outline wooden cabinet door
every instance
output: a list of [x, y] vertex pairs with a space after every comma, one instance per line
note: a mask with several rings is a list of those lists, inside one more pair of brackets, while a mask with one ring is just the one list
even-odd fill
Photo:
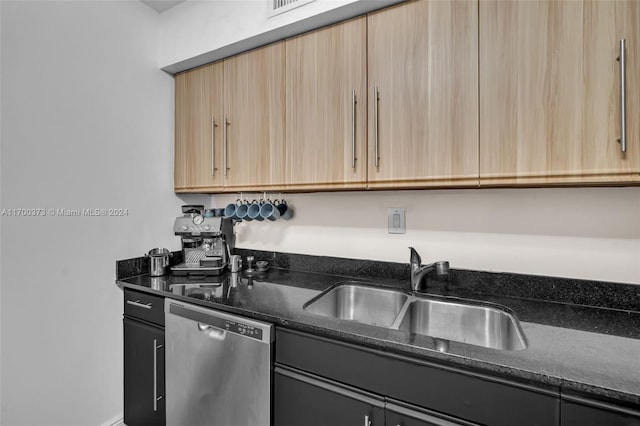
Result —
[[381, 397], [333, 382], [292, 370], [276, 367], [274, 374], [274, 426], [321, 426], [354, 425], [384, 426], [385, 422], [384, 407], [384, 402]]
[[225, 89], [225, 114], [222, 125], [226, 127], [223, 151], [224, 162], [223, 169], [225, 191], [256, 190], [267, 189], [271, 186], [284, 184], [284, 98], [285, 88], [284, 43], [280, 42], [236, 56], [224, 61]]
[[217, 190], [222, 190], [222, 154], [221, 150], [223, 94], [223, 68], [222, 63], [216, 63], [177, 75], [175, 79], [175, 137], [174, 182], [175, 190], [180, 192], [195, 191], [204, 189]]
[[125, 317], [123, 321], [124, 329], [124, 422], [129, 426], [165, 426], [165, 407], [164, 392], [165, 388], [164, 337], [164, 330]]
[[439, 1], [417, 0], [370, 14], [368, 18], [369, 137], [368, 178], [371, 187], [468, 186], [478, 186], [478, 4], [474, 1]]
[[287, 143], [286, 178], [289, 188], [364, 188], [366, 180], [366, 98], [366, 18], [362, 17], [299, 36], [286, 41], [286, 137]]
[[[629, 182], [640, 180], [640, 72], [640, 3], [635, 0], [603, 1], [578, 0], [574, 1], [520, 1], [480, 0], [480, 158], [481, 184], [516, 184]], [[620, 100], [619, 39], [626, 39], [626, 77], [627, 153], [621, 153], [620, 136]]]

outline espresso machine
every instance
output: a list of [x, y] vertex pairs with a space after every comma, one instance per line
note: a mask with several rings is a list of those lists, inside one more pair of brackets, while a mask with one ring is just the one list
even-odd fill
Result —
[[182, 209], [183, 216], [177, 217], [174, 224], [174, 233], [181, 238], [182, 248], [185, 262], [171, 268], [173, 275], [202, 276], [210, 276], [221, 275], [227, 268], [231, 249], [234, 247], [235, 239], [232, 219], [222, 217], [217, 210], [211, 209], [205, 210], [203, 205], [184, 205]]

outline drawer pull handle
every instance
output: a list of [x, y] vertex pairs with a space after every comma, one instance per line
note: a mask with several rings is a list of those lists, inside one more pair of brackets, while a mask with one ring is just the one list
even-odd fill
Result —
[[128, 300], [127, 299], [127, 304], [142, 308], [147, 309], [151, 309], [152, 307], [152, 303], [144, 304], [139, 300], [134, 301]]

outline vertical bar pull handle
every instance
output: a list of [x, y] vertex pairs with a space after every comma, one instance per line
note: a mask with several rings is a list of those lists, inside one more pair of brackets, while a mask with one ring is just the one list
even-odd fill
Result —
[[213, 115], [212, 117], [212, 124], [211, 129], [212, 133], [211, 142], [211, 176], [214, 176], [217, 169], [215, 166], [215, 130], [218, 126], [215, 121], [215, 117]]
[[378, 119], [378, 109], [379, 97], [378, 86], [374, 86], [374, 151], [375, 149], [374, 156], [374, 166], [377, 167], [379, 166], [379, 150]]
[[365, 415], [364, 422], [364, 426], [371, 426], [371, 422], [368, 415]]
[[153, 339], [153, 370], [154, 368], [153, 375], [153, 411], [156, 412], [157, 410], [157, 404], [158, 400], [157, 393], [157, 349], [158, 351], [157, 339]]
[[620, 75], [620, 127], [621, 133], [619, 141], [621, 145], [621, 152], [626, 153], [626, 70], [625, 72], [626, 64], [626, 39], [620, 39], [619, 46], [620, 51], [618, 61], [619, 59]]
[[351, 134], [352, 154], [352, 168], [355, 169], [356, 165], [356, 155], [355, 150], [356, 148], [355, 144], [356, 132], [356, 92], [354, 89], [352, 92], [352, 130]]
[[228, 133], [227, 129], [230, 124], [226, 115], [224, 116], [223, 147], [223, 162], [224, 176], [226, 177], [228, 174], [228, 169], [229, 171], [227, 160], [228, 154], [227, 150], [228, 150], [227, 144], [228, 146]]

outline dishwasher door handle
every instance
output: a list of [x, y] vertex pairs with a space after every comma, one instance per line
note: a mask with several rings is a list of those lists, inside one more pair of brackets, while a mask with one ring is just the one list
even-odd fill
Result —
[[217, 328], [210, 325], [201, 323], [197, 323], [198, 330], [206, 335], [211, 338], [219, 340], [224, 340], [226, 333], [225, 331]]

